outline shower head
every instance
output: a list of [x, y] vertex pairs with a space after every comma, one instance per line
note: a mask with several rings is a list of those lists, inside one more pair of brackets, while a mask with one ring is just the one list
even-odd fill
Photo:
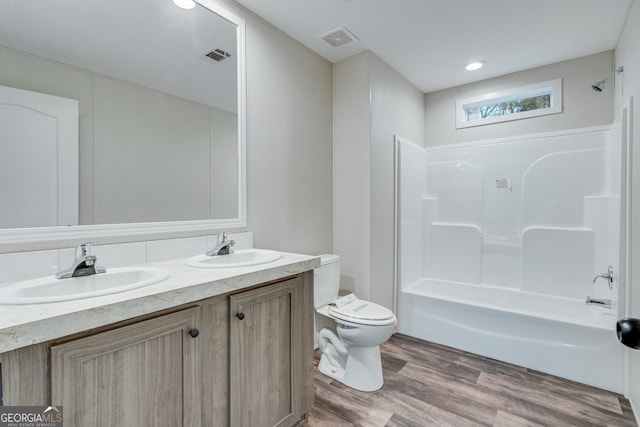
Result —
[[601, 92], [602, 92], [607, 80], [615, 73], [618, 74], [622, 74], [624, 70], [624, 66], [621, 66], [616, 69], [608, 74], [603, 80], [596, 82], [591, 85], [591, 87], [594, 91]]
[[601, 92], [603, 89], [605, 85], [606, 81], [606, 79], [595, 83], [591, 86], [594, 91]]

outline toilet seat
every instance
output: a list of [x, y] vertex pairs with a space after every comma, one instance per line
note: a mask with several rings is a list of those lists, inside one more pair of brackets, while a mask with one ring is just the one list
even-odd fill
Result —
[[341, 307], [333, 306], [329, 306], [329, 315], [337, 319], [356, 324], [376, 326], [381, 326], [393, 324], [397, 322], [395, 315], [387, 308], [369, 301], [356, 299], [355, 301]]

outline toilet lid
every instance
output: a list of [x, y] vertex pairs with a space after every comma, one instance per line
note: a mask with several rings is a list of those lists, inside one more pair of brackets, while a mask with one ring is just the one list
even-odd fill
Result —
[[356, 300], [339, 308], [335, 306], [330, 306], [329, 312], [333, 316], [339, 319], [355, 323], [368, 324], [385, 324], [395, 322], [395, 315], [387, 308], [372, 302], [356, 299]]

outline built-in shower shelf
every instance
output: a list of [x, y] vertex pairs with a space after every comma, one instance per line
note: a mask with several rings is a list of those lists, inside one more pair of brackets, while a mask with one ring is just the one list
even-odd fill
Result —
[[499, 236], [483, 235], [483, 244], [486, 246], [509, 247], [510, 248], [519, 248], [522, 244], [520, 237], [511, 236], [505, 237], [507, 236]]
[[465, 223], [443, 222], [433, 222], [432, 221], [431, 226], [440, 227], [453, 227], [468, 228], [472, 228], [476, 230], [480, 233], [482, 232], [482, 228], [478, 225], [477, 224]]
[[573, 232], [571, 231], [580, 232], [593, 232], [593, 229], [588, 227], [577, 227], [555, 226], [531, 226], [524, 228], [521, 234], [523, 237], [525, 233], [531, 231], [536, 230], [559, 231], [557, 232], [566, 231]]

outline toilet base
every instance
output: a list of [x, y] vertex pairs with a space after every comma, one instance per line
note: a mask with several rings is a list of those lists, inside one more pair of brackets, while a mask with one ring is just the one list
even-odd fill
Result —
[[344, 369], [338, 366], [333, 366], [329, 361], [328, 357], [324, 354], [322, 354], [318, 366], [320, 372], [329, 377], [341, 382], [344, 378], [344, 373], [345, 373]]
[[375, 391], [381, 388], [384, 382], [383, 379], [380, 353], [379, 346], [372, 347], [350, 347], [349, 349], [345, 367], [337, 366], [332, 366], [327, 357], [322, 354], [318, 367], [321, 372], [329, 377], [334, 379], [353, 389], [368, 392]]

